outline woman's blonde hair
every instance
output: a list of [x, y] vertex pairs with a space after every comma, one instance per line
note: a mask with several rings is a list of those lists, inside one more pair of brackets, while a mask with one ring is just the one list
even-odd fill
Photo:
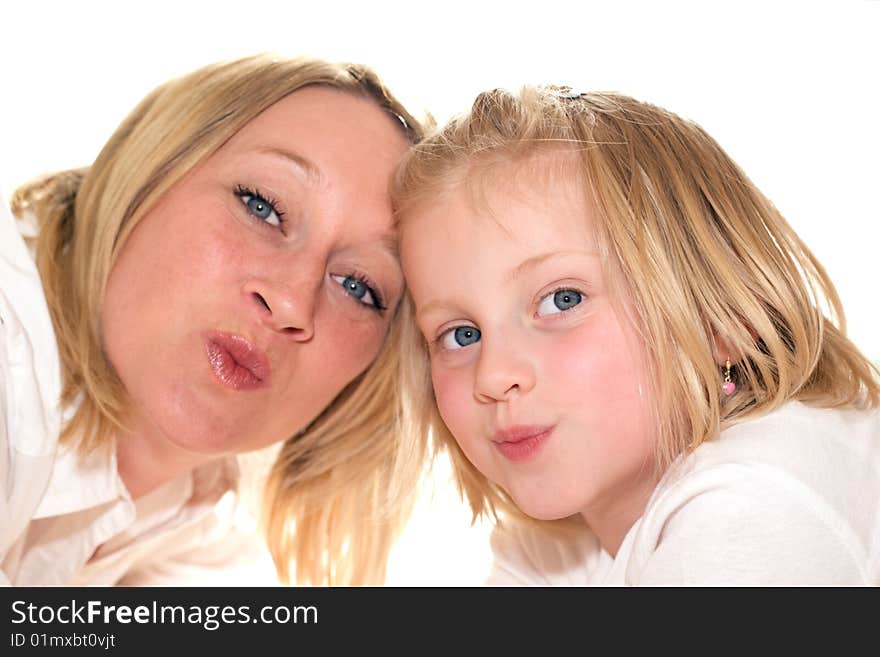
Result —
[[[826, 407], [877, 407], [880, 395], [877, 370], [845, 336], [845, 321], [840, 299], [822, 266], [779, 213], [713, 139], [698, 126], [660, 108], [614, 93], [577, 93], [566, 87], [525, 87], [517, 96], [500, 89], [480, 94], [469, 112], [456, 118], [414, 147], [398, 168], [393, 194], [399, 222], [411, 211], [502, 163], [523, 163], [538, 168], [537, 154], [560, 151], [574, 158], [580, 181], [595, 209], [596, 231], [606, 271], [621, 272], [614, 278], [632, 301], [632, 319], [645, 344], [655, 389], [652, 396], [658, 429], [657, 468], [663, 471], [676, 456], [711, 439], [731, 423], [766, 413], [791, 399]], [[405, 328], [404, 387], [416, 395], [423, 411], [414, 418], [420, 434], [433, 436], [435, 449], [449, 449], [461, 491], [465, 492], [475, 516], [502, 512], [520, 515], [505, 492], [482, 476], [466, 458], [442, 421], [430, 388], [429, 362], [416, 328]], [[733, 367], [736, 392], [729, 397], [721, 395], [722, 373], [712, 353], [716, 336], [738, 357]]]
[[[40, 224], [34, 250], [59, 347], [64, 383], [62, 403], [77, 408], [62, 432], [61, 441], [74, 442], [83, 453], [109, 445], [127, 404], [123, 386], [103, 350], [100, 314], [108, 276], [120, 250], [137, 223], [166, 192], [264, 110], [296, 90], [317, 84], [371, 99], [384, 109], [414, 143], [420, 136], [420, 125], [367, 67], [302, 58], [284, 58], [262, 55], [211, 65], [165, 83], [148, 95], [120, 125], [91, 166], [50, 175], [21, 187], [11, 199], [15, 214], [32, 213]], [[283, 446], [266, 486], [264, 506], [269, 545], [281, 577], [287, 581], [292, 559], [298, 581], [320, 583], [368, 583], [382, 580], [392, 532], [408, 513], [403, 496], [394, 496], [410, 488], [417, 473], [404, 457], [397, 427], [401, 418], [393, 392], [396, 328], [392, 328], [379, 358], [338, 396], [314, 423]]]

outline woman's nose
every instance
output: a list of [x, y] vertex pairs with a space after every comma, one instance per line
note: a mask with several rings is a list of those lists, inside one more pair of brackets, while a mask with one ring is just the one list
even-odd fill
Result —
[[[314, 335], [315, 311], [323, 275], [317, 280], [301, 280], [295, 283], [266, 279], [255, 279], [248, 282], [243, 290], [251, 306], [259, 315], [261, 322], [273, 330], [280, 332], [300, 342], [309, 341]], [[318, 278], [313, 276], [309, 279]]]

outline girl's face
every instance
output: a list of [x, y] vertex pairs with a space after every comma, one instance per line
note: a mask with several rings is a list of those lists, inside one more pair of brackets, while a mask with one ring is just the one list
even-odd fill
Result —
[[133, 403], [129, 423], [192, 453], [217, 454], [256, 449], [291, 436], [312, 421], [377, 355], [402, 292], [403, 281], [394, 243], [388, 185], [393, 169], [409, 144], [392, 118], [370, 101], [336, 90], [311, 86], [291, 94], [256, 117], [219, 150], [168, 191], [133, 230], [111, 272], [102, 313], [105, 348]]
[[[555, 519], [581, 512], [590, 524], [612, 523], [627, 527], [639, 516], [653, 483], [652, 457], [655, 439], [649, 411], [650, 374], [644, 370], [645, 352], [634, 327], [615, 309], [600, 261], [593, 223], [593, 210], [574, 174], [524, 176], [522, 166], [558, 172], [562, 167], [544, 158], [516, 168], [509, 164], [486, 181], [486, 212], [477, 211], [466, 189], [459, 187], [435, 201], [427, 201], [405, 219], [401, 238], [403, 269], [417, 309], [417, 323], [429, 346], [433, 385], [442, 417], [470, 461], [491, 480], [505, 489], [525, 513], [540, 519]], [[616, 299], [625, 309], [628, 299]]]

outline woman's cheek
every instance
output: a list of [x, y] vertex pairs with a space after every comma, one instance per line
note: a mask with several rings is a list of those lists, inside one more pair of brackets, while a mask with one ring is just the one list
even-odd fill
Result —
[[360, 374], [371, 364], [378, 354], [384, 342], [387, 328], [383, 323], [363, 318], [353, 319], [341, 313], [332, 313], [332, 318], [316, 328], [316, 335], [320, 331], [324, 343], [318, 352], [320, 361], [318, 377], [325, 376], [329, 373], [336, 373], [343, 386]]

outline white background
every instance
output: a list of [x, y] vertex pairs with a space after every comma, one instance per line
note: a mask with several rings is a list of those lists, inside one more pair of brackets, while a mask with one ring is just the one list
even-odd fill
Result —
[[[528, 82], [566, 84], [587, 89], [619, 91], [659, 104], [703, 125], [773, 201], [826, 266], [847, 308], [850, 336], [871, 358], [880, 359], [880, 306], [876, 255], [880, 247], [880, 73], [880, 2], [869, 0], [814, 2], [565, 2], [554, 0], [491, 2], [448, 0], [401, 2], [289, 2], [258, 0], [110, 2], [6, 2], [0, 10], [0, 189], [6, 198], [17, 184], [38, 173], [88, 164], [127, 112], [155, 85], [206, 63], [265, 51], [364, 62], [377, 68], [391, 88], [417, 115], [427, 109], [441, 120], [466, 107], [479, 90]], [[485, 529], [466, 532], [467, 513], [442, 486], [430, 512], [418, 515], [391, 569], [391, 583], [464, 584], [481, 577], [486, 564]]]

